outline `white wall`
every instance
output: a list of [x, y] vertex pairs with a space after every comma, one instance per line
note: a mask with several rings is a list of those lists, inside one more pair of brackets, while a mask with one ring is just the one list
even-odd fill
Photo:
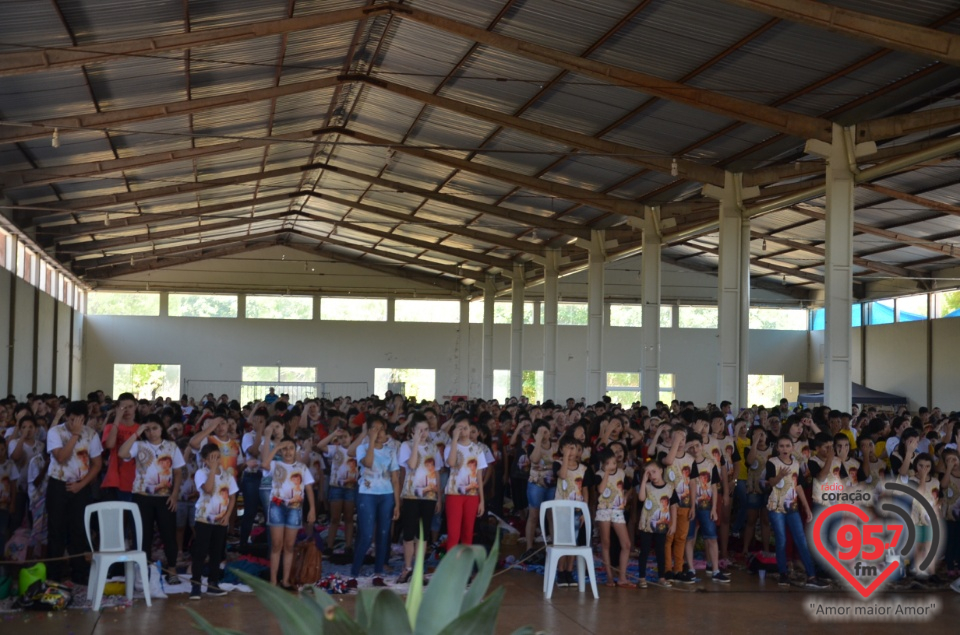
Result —
[[[375, 367], [437, 369], [437, 395], [467, 394], [474, 396], [480, 394], [482, 325], [470, 323], [467, 349], [461, 350], [458, 324], [383, 323], [146, 317], [89, 316], [85, 316], [82, 393], [97, 389], [112, 390], [114, 363], [147, 363], [180, 364], [182, 379], [240, 380], [242, 365], [256, 365], [317, 366], [319, 381], [365, 381], [373, 391]], [[662, 371], [675, 373], [678, 397], [704, 402], [716, 400], [717, 336], [713, 330], [662, 328]], [[787, 381], [805, 381], [808, 374], [808, 333], [804, 331], [751, 331], [751, 373], [784, 374]], [[584, 397], [586, 378], [586, 327], [560, 326], [559, 331], [558, 364], [558, 395], [546, 397]], [[604, 368], [608, 371], [638, 371], [640, 366], [640, 329], [607, 327], [604, 336]], [[543, 326], [529, 325], [524, 328], [523, 369], [542, 369]], [[494, 368], [509, 369], [510, 325], [496, 325], [494, 336]]]
[[[80, 369], [77, 365], [74, 373], [75, 385], [71, 387], [68, 381], [71, 360], [70, 339], [70, 316], [74, 309], [6, 271], [0, 271], [0, 362], [0, 390], [5, 394], [10, 392], [22, 399], [30, 392], [65, 394], [75, 398], [79, 395]], [[74, 338], [77, 359], [80, 359], [81, 342], [79, 338]], [[13, 358], [13, 376], [9, 376], [7, 367]], [[8, 337], [13, 319], [13, 341]]]

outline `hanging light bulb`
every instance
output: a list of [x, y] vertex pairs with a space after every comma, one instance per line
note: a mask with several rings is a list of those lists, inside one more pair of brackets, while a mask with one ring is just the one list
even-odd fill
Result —
[[762, 250], [765, 251], [767, 250], [767, 243], [766, 239], [763, 239], [762, 246]]
[[60, 148], [59, 132], [59, 128], [55, 128], [53, 132], [52, 139], [52, 148]]
[[110, 216], [108, 211], [105, 215], [104, 221], [104, 225], [107, 226], [111, 225], [110, 224]]
[[677, 177], [679, 174], [678, 163], [676, 158], [672, 158], [670, 173], [672, 177]]

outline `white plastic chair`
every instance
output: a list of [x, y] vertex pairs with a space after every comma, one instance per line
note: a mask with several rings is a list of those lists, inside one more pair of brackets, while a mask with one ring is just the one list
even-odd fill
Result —
[[85, 510], [85, 525], [88, 542], [93, 545], [91, 534], [91, 518], [95, 513], [98, 517], [100, 540], [100, 550], [93, 553], [92, 561], [88, 583], [87, 598], [93, 601], [93, 610], [97, 612], [100, 608], [109, 568], [113, 563], [124, 563], [126, 596], [132, 600], [135, 588], [135, 566], [139, 567], [146, 604], [151, 607], [151, 600], [149, 586], [149, 574], [146, 552], [139, 550], [127, 550], [124, 537], [124, 512], [129, 512], [133, 515], [137, 545], [142, 544], [143, 529], [139, 508], [135, 503], [115, 501], [88, 505]]
[[585, 573], [589, 576], [590, 586], [595, 599], [599, 598], [596, 582], [596, 578], [592, 548], [588, 546], [577, 546], [576, 512], [581, 512], [585, 523], [586, 535], [589, 541], [591, 534], [591, 523], [587, 504], [583, 502], [564, 500], [555, 500], [542, 503], [540, 507], [540, 526], [546, 527], [545, 519], [548, 511], [552, 513], [552, 537], [546, 548], [547, 552], [544, 579], [544, 591], [547, 600], [552, 597], [559, 559], [566, 556], [577, 557], [578, 587], [580, 593], [585, 592]]

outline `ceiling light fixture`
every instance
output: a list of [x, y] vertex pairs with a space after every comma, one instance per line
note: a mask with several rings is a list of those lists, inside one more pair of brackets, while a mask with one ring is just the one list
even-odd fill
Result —
[[767, 250], [767, 242], [765, 238], [762, 243], [762, 250], [765, 251]]
[[53, 132], [52, 139], [52, 148], [60, 148], [59, 129], [55, 128]]
[[679, 176], [679, 172], [677, 159], [673, 158], [671, 163], [670, 174], [673, 178]]

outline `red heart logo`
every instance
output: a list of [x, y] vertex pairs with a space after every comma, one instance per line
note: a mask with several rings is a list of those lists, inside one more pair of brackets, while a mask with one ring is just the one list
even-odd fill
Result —
[[893, 573], [898, 567], [898, 562], [891, 562], [868, 586], [864, 586], [851, 572], [840, 563], [835, 554], [829, 552], [822, 539], [822, 527], [826, 520], [834, 514], [845, 512], [852, 514], [865, 523], [871, 519], [861, 508], [848, 504], [838, 504], [831, 506], [819, 514], [814, 525], [813, 534], [813, 541], [817, 550], [834, 569], [865, 599], [869, 598]]

